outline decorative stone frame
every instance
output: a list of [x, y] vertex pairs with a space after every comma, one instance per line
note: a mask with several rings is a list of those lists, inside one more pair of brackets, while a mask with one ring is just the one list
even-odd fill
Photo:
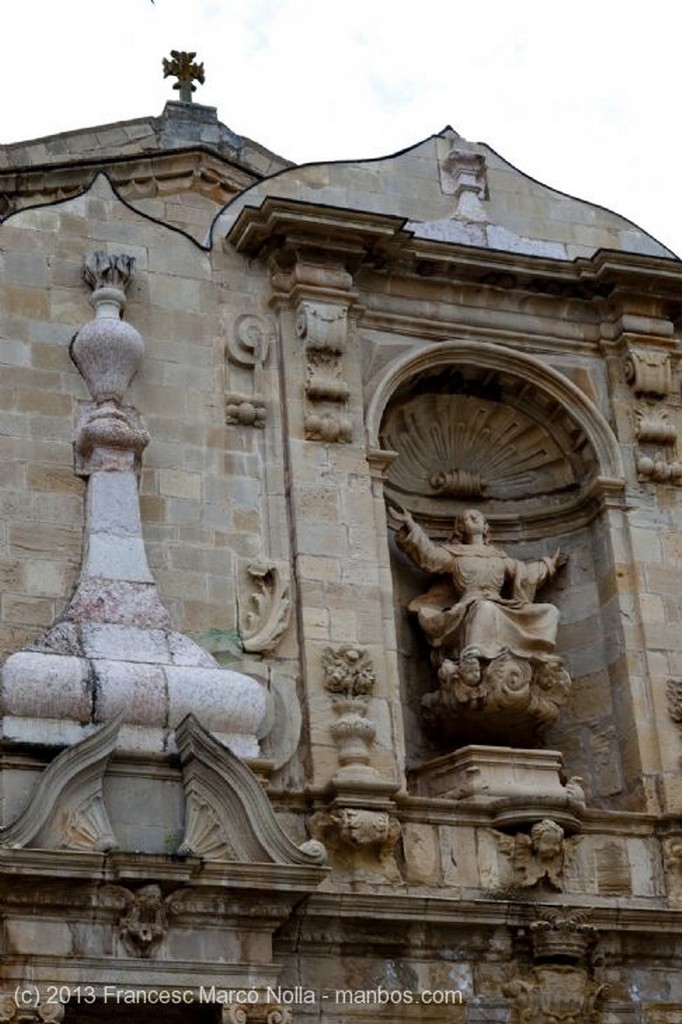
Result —
[[[489, 512], [496, 538], [504, 544], [550, 544], [550, 539], [571, 536], [582, 530], [587, 539], [596, 531], [604, 536], [605, 549], [610, 549], [609, 531], [622, 516], [625, 485], [624, 465], [617, 438], [600, 410], [574, 383], [539, 358], [488, 341], [453, 340], [416, 348], [395, 359], [365, 385], [367, 397], [366, 420], [368, 458], [374, 469], [377, 516], [383, 515], [387, 475], [396, 455], [382, 447], [383, 422], [391, 403], [408, 392], [411, 382], [459, 369], [487, 372], [530, 384], [574, 424], [580, 443], [589, 447], [591, 470], [584, 478], [578, 477], [570, 498], [552, 509], [540, 500], [515, 511]], [[425, 652], [412, 654], [411, 682], [404, 696], [406, 714], [415, 714], [424, 691], [423, 672], [431, 674]], [[411, 508], [421, 519], [423, 526], [434, 535], [451, 528], [451, 514], [472, 500], [460, 494], [451, 501], [444, 502], [440, 519], [426, 520], [423, 513]], [[634, 725], [625, 694], [617, 711], [613, 711], [614, 736], [621, 736]], [[412, 753], [418, 760], [439, 755], [438, 747], [430, 748], [425, 730], [420, 741], [414, 731]], [[599, 685], [614, 688], [611, 659], [598, 663], [603, 678]], [[601, 575], [612, 571], [607, 560], [595, 573], [593, 585], [596, 596]], [[400, 602], [409, 597], [411, 584], [406, 577]], [[583, 763], [569, 766], [571, 772], [586, 773]], [[562, 747], [553, 734], [548, 743]], [[589, 675], [593, 669], [586, 668], [578, 676]], [[601, 657], [595, 646], [594, 659]]]

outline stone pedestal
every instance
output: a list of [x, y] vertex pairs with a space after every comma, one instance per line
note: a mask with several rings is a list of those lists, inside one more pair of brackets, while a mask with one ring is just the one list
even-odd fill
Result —
[[431, 760], [412, 770], [410, 775], [411, 787], [418, 795], [465, 801], [470, 805], [491, 811], [493, 827], [503, 827], [519, 825], [545, 817], [551, 818], [570, 830], [577, 830], [584, 805], [584, 794], [577, 779], [562, 783], [562, 757], [559, 751], [476, 745], [469, 745], [447, 755]]

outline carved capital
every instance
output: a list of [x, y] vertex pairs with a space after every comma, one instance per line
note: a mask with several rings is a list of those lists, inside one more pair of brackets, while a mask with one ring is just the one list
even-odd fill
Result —
[[570, 960], [578, 962], [584, 959], [596, 936], [596, 930], [590, 922], [591, 910], [567, 908], [542, 908], [530, 927], [535, 960], [546, 960], [560, 958], [565, 962]]

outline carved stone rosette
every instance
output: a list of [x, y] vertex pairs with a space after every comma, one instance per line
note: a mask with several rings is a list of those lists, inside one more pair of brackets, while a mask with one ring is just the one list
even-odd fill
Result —
[[324, 687], [331, 696], [333, 707], [338, 717], [331, 727], [330, 731], [339, 748], [339, 760], [341, 769], [335, 778], [348, 780], [377, 777], [377, 771], [369, 766], [370, 748], [376, 733], [375, 726], [366, 716], [369, 701], [376, 679], [370, 656], [366, 650], [348, 643], [338, 648], [326, 648], [322, 656], [322, 666], [325, 674]]
[[559, 657], [521, 658], [506, 651], [490, 661], [465, 652], [459, 659], [443, 658], [438, 671], [439, 689], [425, 695], [422, 699], [423, 716], [433, 733], [446, 740], [475, 735], [478, 742], [508, 742], [511, 734], [516, 744], [533, 743], [539, 734], [553, 724], [567, 698], [572, 682]]
[[296, 321], [296, 332], [304, 345], [307, 363], [305, 388], [306, 404], [304, 419], [305, 436], [309, 439], [331, 442], [350, 442], [352, 438], [352, 426], [347, 410], [350, 389], [342, 374], [342, 358], [346, 349], [348, 324], [348, 309], [346, 305], [318, 302], [304, 301], [299, 304]]

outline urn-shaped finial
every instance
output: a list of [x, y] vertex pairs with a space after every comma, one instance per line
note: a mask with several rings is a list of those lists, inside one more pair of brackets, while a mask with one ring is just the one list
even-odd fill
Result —
[[93, 399], [97, 404], [112, 400], [120, 405], [129, 385], [139, 369], [144, 349], [143, 339], [134, 327], [120, 318], [125, 304], [125, 291], [133, 272], [135, 260], [131, 256], [94, 252], [84, 258], [83, 277], [93, 289], [91, 301], [95, 309], [95, 318], [84, 325], [76, 335], [71, 346], [72, 359], [83, 376]]

